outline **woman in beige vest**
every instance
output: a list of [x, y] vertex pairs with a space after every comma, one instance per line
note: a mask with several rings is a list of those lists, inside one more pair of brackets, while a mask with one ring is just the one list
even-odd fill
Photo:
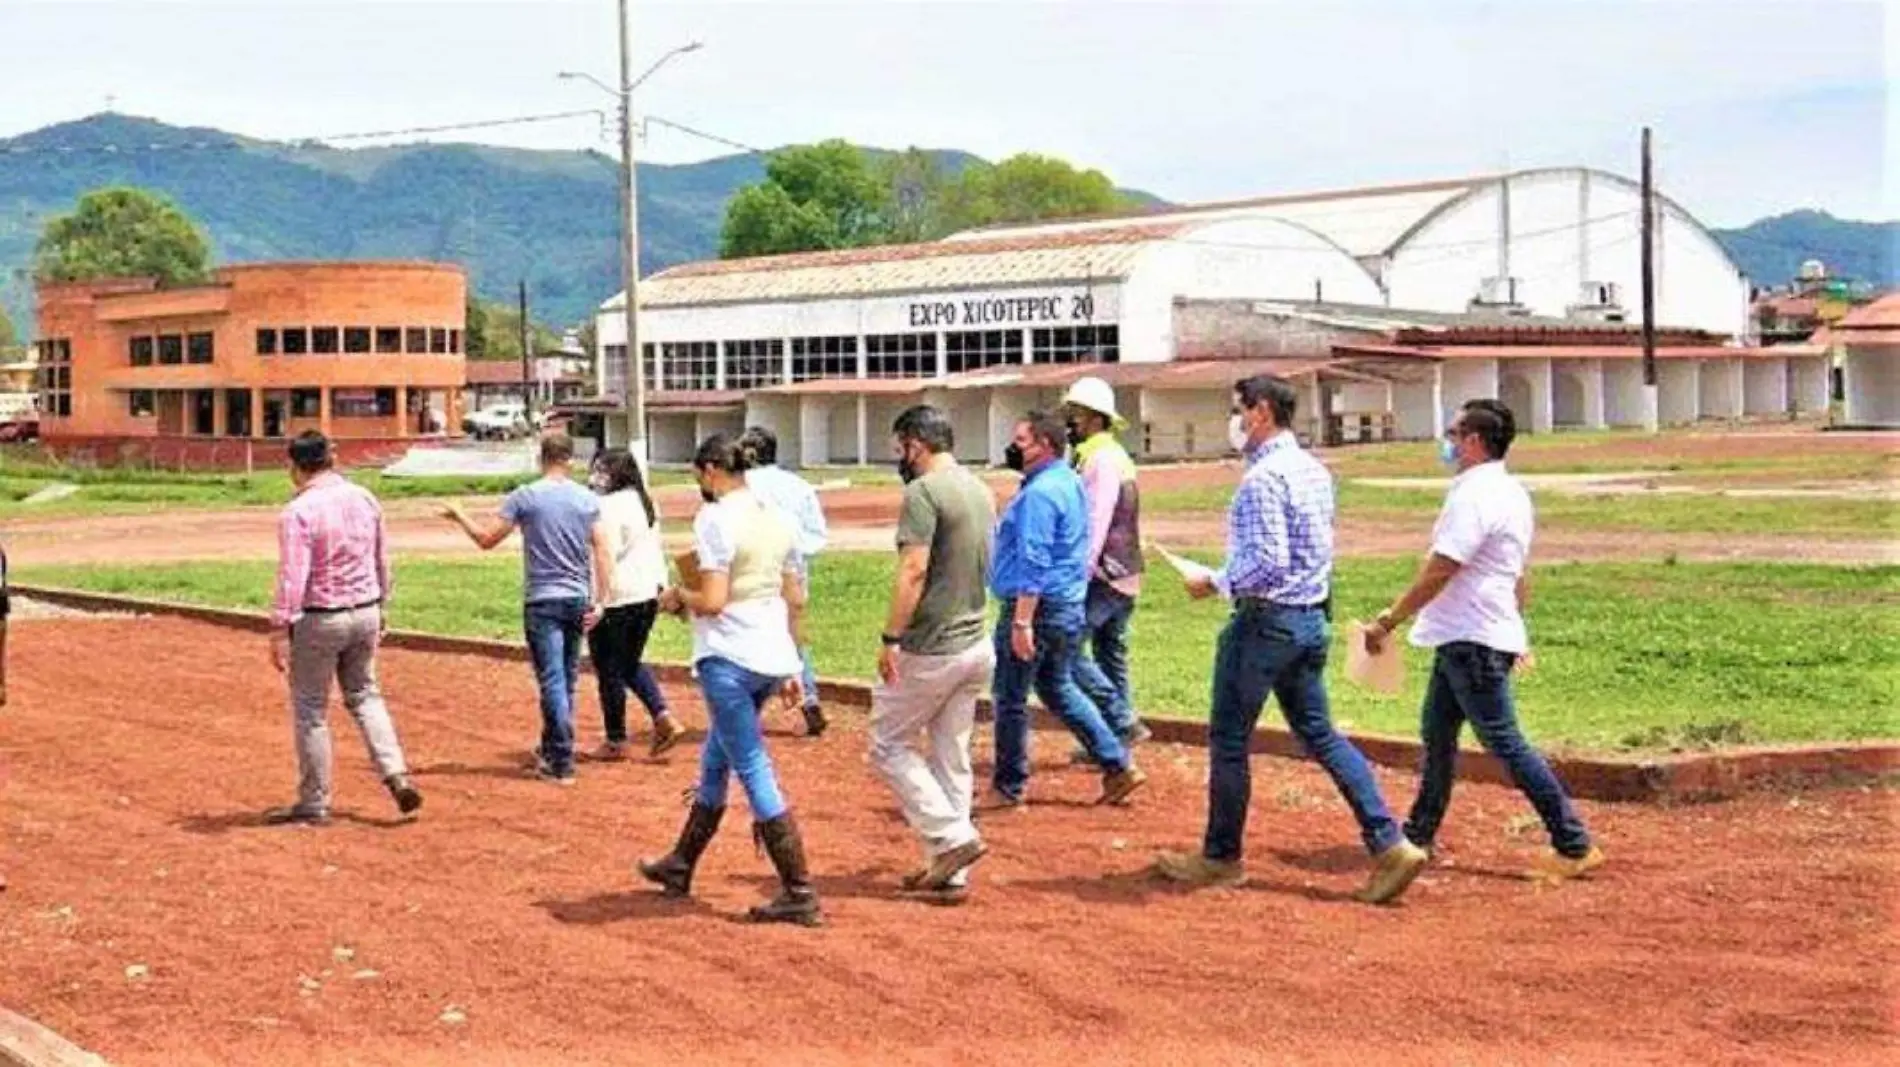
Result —
[[755, 836], [763, 845], [782, 882], [782, 892], [769, 903], [750, 909], [750, 919], [816, 925], [821, 921], [818, 900], [810, 882], [798, 827], [779, 789], [762, 732], [760, 710], [775, 692], [798, 707], [801, 663], [794, 633], [803, 600], [789, 522], [747, 489], [744, 474], [752, 462], [736, 436], [717, 433], [701, 444], [693, 462], [704, 503], [694, 521], [697, 583], [667, 590], [661, 599], [661, 610], [690, 615], [693, 631], [693, 661], [710, 720], [710, 732], [701, 752], [701, 775], [687, 820], [673, 851], [660, 859], [640, 862], [639, 872], [671, 896], [686, 896], [698, 858], [715, 835], [725, 810], [729, 777], [737, 775], [755, 819]]

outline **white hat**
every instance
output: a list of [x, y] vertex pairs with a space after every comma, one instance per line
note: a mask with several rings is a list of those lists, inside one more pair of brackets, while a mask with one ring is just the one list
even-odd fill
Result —
[[1097, 412], [1107, 417], [1116, 429], [1124, 428], [1127, 424], [1125, 419], [1117, 413], [1113, 389], [1106, 381], [1098, 377], [1090, 376], [1078, 379], [1067, 390], [1063, 402]]

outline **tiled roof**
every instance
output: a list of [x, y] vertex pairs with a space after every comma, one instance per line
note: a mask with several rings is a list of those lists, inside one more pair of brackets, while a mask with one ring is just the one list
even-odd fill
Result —
[[[1118, 226], [1081, 233], [1030, 234], [975, 241], [931, 242], [694, 263], [671, 268], [642, 281], [639, 301], [643, 308], [737, 302], [806, 299], [973, 287], [993, 287], [1124, 277], [1145, 245], [1174, 236], [1188, 224], [1181, 222]], [[623, 295], [617, 295], [602, 307], [609, 310], [622, 306]]]
[[[1900, 329], [1900, 292], [1896, 292], [1851, 310], [1837, 324], [1837, 330], [1854, 331], [1874, 329]], [[1850, 335], [1842, 340], [1852, 340]]]
[[[1641, 346], [1556, 344], [1548, 345], [1383, 345], [1352, 344], [1335, 346], [1334, 352], [1342, 356], [1358, 355], [1372, 357], [1417, 358], [1437, 360], [1517, 359], [1588, 359], [1639, 360], [1642, 356]], [[1745, 347], [1714, 345], [1658, 346], [1656, 353], [1658, 360], [1736, 358], [1781, 358], [1794, 353], [1775, 347]]]

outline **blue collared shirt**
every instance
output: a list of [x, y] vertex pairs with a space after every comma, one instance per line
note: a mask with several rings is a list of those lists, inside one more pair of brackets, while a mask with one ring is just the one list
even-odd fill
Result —
[[1284, 431], [1247, 453], [1247, 467], [1230, 507], [1226, 563], [1216, 575], [1216, 587], [1229, 598], [1254, 597], [1287, 606], [1316, 606], [1329, 597], [1334, 539], [1334, 488], [1330, 470], [1299, 445], [1292, 432]]
[[1000, 599], [1031, 595], [1058, 602], [1080, 602], [1085, 598], [1087, 586], [1089, 525], [1087, 504], [1081, 480], [1067, 463], [1052, 459], [1027, 474], [1020, 489], [1005, 509], [997, 528], [991, 560], [990, 591]]
[[794, 533], [795, 566], [801, 577], [808, 575], [809, 561], [825, 547], [828, 537], [828, 527], [816, 490], [805, 478], [776, 465], [768, 465], [746, 471], [745, 478], [748, 488], [787, 517]]

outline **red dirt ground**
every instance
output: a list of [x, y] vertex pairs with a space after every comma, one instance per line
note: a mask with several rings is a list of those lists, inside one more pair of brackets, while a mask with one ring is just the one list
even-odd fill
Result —
[[[632, 860], [670, 844], [697, 753], [689, 744], [663, 764], [588, 765], [571, 791], [527, 781], [513, 769], [536, 726], [526, 665], [398, 652], [386, 657], [386, 684], [428, 804], [419, 823], [397, 826], [345, 717], [337, 713], [340, 821], [324, 830], [259, 828], [254, 814], [286, 799], [294, 777], [282, 695], [259, 640], [184, 621], [75, 619], [21, 623], [13, 633], [12, 703], [0, 716], [0, 864], [13, 884], [0, 898], [0, 1001], [125, 1064], [941, 1064], [1870, 1063], [1898, 1055], [1893, 972], [1900, 823], [1891, 789], [1840, 789], [1676, 809], [1583, 805], [1612, 862], [1593, 880], [1542, 890], [1513, 877], [1541, 844], [1514, 793], [1464, 786], [1446, 832], [1447, 860], [1391, 910], [1346, 901], [1365, 868], [1347, 813], [1312, 766], [1258, 759], [1248, 889], [1183, 896], [1138, 875], [1154, 849], [1193, 843], [1203, 812], [1204, 759], [1193, 749], [1144, 749], [1153, 782], [1129, 809], [1095, 810], [1091, 776], [1042, 766], [1029, 811], [987, 821], [992, 847], [970, 906], [944, 911], [893, 899], [894, 878], [913, 862], [912, 840], [863, 763], [864, 733], [854, 719], [823, 740], [773, 739], [784, 782], [803, 820], [831, 925], [822, 930], [747, 927], [731, 919], [769, 887], [740, 809], [706, 859], [698, 904], [665, 903], [629, 877]], [[1402, 804], [1413, 783], [1382, 771], [1389, 797]], [[582, 712], [582, 741], [598, 738], [591, 697]], [[1045, 735], [1046, 761], [1068, 747]]]

